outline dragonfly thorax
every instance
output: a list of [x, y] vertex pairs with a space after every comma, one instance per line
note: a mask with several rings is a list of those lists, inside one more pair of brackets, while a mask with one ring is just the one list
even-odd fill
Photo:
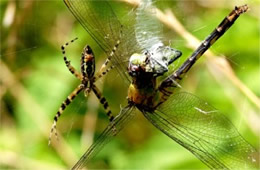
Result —
[[159, 94], [158, 93], [156, 82], [156, 78], [162, 75], [168, 71], [168, 65], [174, 61], [181, 56], [181, 52], [170, 47], [160, 44], [152, 47], [149, 51], [145, 51], [143, 54], [139, 54], [135, 53], [130, 57], [128, 69], [129, 74], [132, 78], [132, 82], [128, 90], [128, 100], [139, 108], [143, 110], [151, 110], [157, 105], [158, 99]]
[[128, 89], [128, 102], [136, 106], [141, 110], [153, 110], [157, 103], [159, 95], [158, 91], [156, 89], [156, 77], [149, 77], [151, 78], [143, 77], [134, 77], [133, 80]]

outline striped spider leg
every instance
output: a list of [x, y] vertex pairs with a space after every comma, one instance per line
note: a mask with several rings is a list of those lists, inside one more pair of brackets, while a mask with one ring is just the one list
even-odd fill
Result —
[[181, 67], [176, 70], [173, 74], [168, 77], [160, 84], [159, 88], [158, 88], [161, 94], [160, 98], [160, 102], [157, 104], [159, 105], [168, 99], [169, 96], [176, 90], [178, 86], [178, 82], [182, 80], [182, 79], [190, 69], [197, 60], [218, 40], [233, 24], [240, 15], [248, 10], [248, 6], [246, 5], [242, 5], [244, 6], [237, 7], [227, 16], [226, 16], [220, 24], [213, 31], [200, 45], [192, 54], [182, 65]]
[[100, 78], [102, 77], [112, 69], [113, 69], [113, 66], [108, 66], [108, 64], [111, 58], [114, 54], [120, 42], [121, 41], [117, 41], [117, 43], [108, 57], [105, 62], [100, 69], [97, 74], [97, 76], [95, 76], [95, 57], [91, 48], [87, 44], [86, 46], [83, 50], [81, 60], [81, 73], [80, 73], [72, 66], [70, 62], [67, 58], [65, 54], [65, 47], [74, 42], [74, 41], [78, 39], [76, 38], [61, 46], [62, 53], [64, 56], [64, 61], [66, 65], [66, 66], [73, 75], [81, 81], [81, 84], [77, 86], [74, 90], [66, 99], [61, 105], [56, 115], [55, 115], [49, 138], [49, 144], [50, 146], [52, 134], [54, 133], [57, 140], [58, 140], [58, 136], [56, 128], [58, 119], [66, 108], [74, 99], [81, 91], [84, 91], [86, 98], [91, 91], [92, 90], [103, 106], [108, 117], [111, 122], [114, 118], [106, 100], [103, 96], [101, 92], [94, 83]]
[[112, 65], [108, 67], [108, 63], [110, 62], [111, 58], [115, 53], [120, 43], [120, 40], [118, 40], [115, 45], [110, 54], [107, 58], [105, 62], [101, 67], [99, 71], [97, 73], [95, 77], [97, 78], [95, 79], [98, 79], [105, 75], [105, 74], [115, 67], [116, 66]]

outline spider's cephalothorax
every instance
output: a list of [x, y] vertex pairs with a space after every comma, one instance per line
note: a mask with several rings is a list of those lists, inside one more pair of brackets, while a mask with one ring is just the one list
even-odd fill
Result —
[[[121, 41], [117, 41], [117, 43], [110, 54], [105, 62], [102, 66], [99, 71], [95, 77], [95, 57], [91, 48], [87, 45], [83, 50], [81, 60], [81, 73], [78, 72], [70, 63], [70, 62], [65, 55], [65, 47], [69, 45], [69, 43], [67, 43], [61, 47], [62, 52], [64, 56], [64, 60], [67, 67], [72, 74], [81, 81], [81, 83], [66, 99], [61, 105], [55, 117], [54, 118], [54, 122], [52, 126], [50, 135], [49, 140], [49, 144], [50, 144], [53, 131], [55, 131], [55, 135], [57, 139], [57, 136], [56, 125], [59, 118], [65, 109], [82, 90], [84, 91], [86, 97], [93, 89], [94, 94], [96, 95], [100, 102], [103, 106], [110, 121], [112, 121], [114, 118], [108, 105], [108, 103], [100, 91], [95, 84], [96, 80], [104, 75], [111, 70], [114, 66], [112, 66], [108, 67], [108, 64], [111, 58], [114, 54], [120, 42]], [[77, 38], [72, 40], [71, 39], [70, 43], [74, 42]]]
[[156, 106], [159, 100], [158, 92], [156, 89], [157, 87], [156, 82], [156, 78], [162, 75], [168, 71], [168, 66], [181, 56], [181, 52], [175, 49], [160, 44], [151, 48], [151, 50], [147, 51], [142, 54], [134, 54], [130, 57], [128, 69], [129, 74], [132, 78], [132, 82], [129, 87], [128, 94], [128, 98], [129, 102], [133, 103], [138, 106], [140, 106], [145, 109], [151, 110]]

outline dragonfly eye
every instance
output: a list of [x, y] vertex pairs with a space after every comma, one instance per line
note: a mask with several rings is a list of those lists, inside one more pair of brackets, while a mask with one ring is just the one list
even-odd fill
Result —
[[147, 64], [146, 62], [148, 57], [147, 56], [147, 55], [142, 54], [138, 54], [136, 53], [132, 55], [129, 60], [128, 73], [129, 71], [130, 76], [135, 76], [139, 75], [144, 72], [145, 72], [145, 67]]

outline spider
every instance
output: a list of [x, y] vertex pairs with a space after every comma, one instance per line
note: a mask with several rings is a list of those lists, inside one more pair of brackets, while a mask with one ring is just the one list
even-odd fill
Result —
[[57, 122], [59, 118], [68, 105], [70, 104], [81, 91], [84, 91], [85, 96], [87, 97], [92, 90], [96, 96], [101, 104], [102, 104], [109, 119], [111, 122], [114, 118], [110, 109], [107, 101], [95, 84], [96, 81], [100, 78], [107, 74], [110, 70], [114, 68], [114, 66], [113, 65], [109, 66], [108, 65], [111, 58], [114, 54], [116, 50], [120, 43], [119, 39], [116, 44], [112, 50], [110, 54], [95, 76], [95, 57], [91, 48], [89, 45], [86, 45], [83, 50], [81, 58], [81, 73], [80, 73], [73, 67], [68, 59], [67, 60], [65, 49], [67, 46], [77, 40], [79, 38], [76, 38], [68, 42], [61, 46], [61, 50], [63, 55], [64, 63], [65, 61], [66, 66], [69, 70], [75, 77], [81, 81], [81, 82], [68, 96], [62, 103], [56, 115], [55, 115], [50, 134], [48, 144], [50, 145], [53, 132], [54, 132], [57, 140], [58, 140], [58, 136], [56, 128], [57, 126]]

